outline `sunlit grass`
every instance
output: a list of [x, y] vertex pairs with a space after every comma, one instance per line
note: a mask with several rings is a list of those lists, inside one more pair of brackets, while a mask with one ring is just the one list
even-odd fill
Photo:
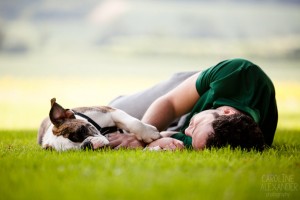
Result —
[[[120, 77], [116, 78], [112, 77], [102, 78], [97, 79], [93, 78], [89, 79], [85, 78], [80, 79], [72, 78], [65, 79], [53, 78], [47, 78], [43, 79], [39, 78], [24, 79], [8, 77], [0, 79], [0, 116], [1, 120], [0, 129], [37, 129], [42, 119], [47, 116], [50, 106], [50, 99], [55, 96], [58, 102], [67, 108], [82, 106], [106, 105], [114, 98], [120, 95], [133, 93], [149, 87], [163, 79], [161, 76], [153, 77], [137, 77], [133, 76]], [[278, 127], [289, 129], [300, 129], [300, 100], [300, 83], [287, 81], [275, 81], [277, 104], [278, 102], [279, 118]]]
[[150, 86], [152, 85], [153, 80], [144, 78], [133, 77], [119, 78], [100, 78], [99, 80], [95, 79], [81, 79], [71, 78], [67, 79], [50, 78], [42, 79], [38, 78], [28, 79], [8, 78], [0, 78], [0, 116], [1, 120], [0, 129], [36, 129], [43, 118], [47, 116], [49, 111], [51, 98], [56, 97], [58, 102], [62, 105], [67, 108], [82, 106], [87, 106], [106, 105], [114, 98], [122, 94], [127, 94], [132, 93]]
[[[207, 150], [200, 152], [193, 151], [167, 152], [156, 152], [125, 150], [116, 151], [108, 150], [77, 152], [73, 151], [61, 153], [41, 150], [35, 143], [36, 131], [0, 131], [0, 177], [0, 191], [2, 199], [38, 199], [42, 197], [46, 199], [88, 199], [96, 198], [105, 199], [141, 199], [142, 195], [144, 199], [262, 199], [275, 194], [288, 195], [290, 199], [299, 199], [299, 191], [291, 188], [273, 189], [280, 184], [289, 185], [299, 185], [300, 178], [299, 165], [300, 132], [290, 132], [279, 130], [273, 147], [262, 153], [254, 152], [244, 152], [240, 150], [233, 151], [227, 148]], [[284, 175], [290, 178], [282, 182], [267, 180], [266, 177], [280, 177]], [[271, 187], [267, 187], [268, 183]]]
[[294, 130], [300, 130], [300, 123], [299, 125], [300, 119], [300, 83], [298, 82], [286, 82], [280, 81], [282, 82], [276, 82], [275, 85], [277, 94], [276, 95], [278, 107], [279, 116], [278, 125], [279, 128]]

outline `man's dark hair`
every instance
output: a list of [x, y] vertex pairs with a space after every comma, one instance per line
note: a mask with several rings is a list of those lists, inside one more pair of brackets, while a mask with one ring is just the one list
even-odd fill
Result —
[[264, 150], [264, 138], [261, 130], [258, 125], [253, 119], [248, 116], [244, 114], [238, 113], [239, 114], [227, 115], [222, 115], [217, 118], [212, 124], [214, 131], [215, 132], [209, 135], [206, 144], [206, 148], [216, 147], [220, 148], [229, 145], [232, 149], [239, 147], [242, 149], [249, 150], [254, 149], [260, 151]]

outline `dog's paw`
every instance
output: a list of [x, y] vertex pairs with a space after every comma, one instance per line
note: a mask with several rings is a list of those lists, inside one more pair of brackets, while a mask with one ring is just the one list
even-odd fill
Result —
[[105, 146], [105, 145], [109, 144], [109, 142], [107, 138], [101, 135], [101, 136], [92, 137], [92, 139], [90, 140], [92, 144], [94, 149], [98, 149]]
[[144, 141], [146, 143], [151, 143], [153, 141], [158, 139], [162, 137], [156, 127], [152, 126], [153, 125], [143, 124], [144, 125], [144, 129], [140, 132], [138, 133], [140, 134], [136, 134], [136, 137], [140, 140]]
[[81, 145], [81, 149], [94, 149], [92, 150], [98, 149], [105, 146], [105, 145], [109, 144], [109, 142], [106, 137], [105, 137], [101, 135], [98, 136], [90, 137], [89, 137], [84, 140]]

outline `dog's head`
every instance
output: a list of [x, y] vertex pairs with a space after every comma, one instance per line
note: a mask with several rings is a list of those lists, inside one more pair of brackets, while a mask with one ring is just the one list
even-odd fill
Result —
[[54, 126], [52, 130], [53, 134], [57, 136], [62, 136], [72, 141], [72, 142], [79, 143], [83, 142], [86, 138], [90, 136], [94, 136], [99, 134], [99, 131], [92, 125], [88, 122], [84, 120], [78, 119], [76, 119], [74, 114], [73, 111], [69, 110], [70, 109], [65, 109], [57, 103], [55, 98], [51, 99], [51, 109], [49, 113], [49, 115], [50, 119]]

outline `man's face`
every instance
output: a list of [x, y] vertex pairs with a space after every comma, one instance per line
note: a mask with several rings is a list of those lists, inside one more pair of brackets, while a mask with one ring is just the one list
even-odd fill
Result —
[[205, 148], [206, 142], [209, 135], [210, 134], [214, 133], [213, 126], [212, 128], [212, 123], [218, 116], [222, 114], [221, 110], [217, 110], [213, 109], [215, 110], [209, 110], [203, 111], [193, 116], [187, 129], [185, 130], [185, 134], [191, 137], [192, 137], [192, 144], [193, 148], [197, 150], [201, 150]]

